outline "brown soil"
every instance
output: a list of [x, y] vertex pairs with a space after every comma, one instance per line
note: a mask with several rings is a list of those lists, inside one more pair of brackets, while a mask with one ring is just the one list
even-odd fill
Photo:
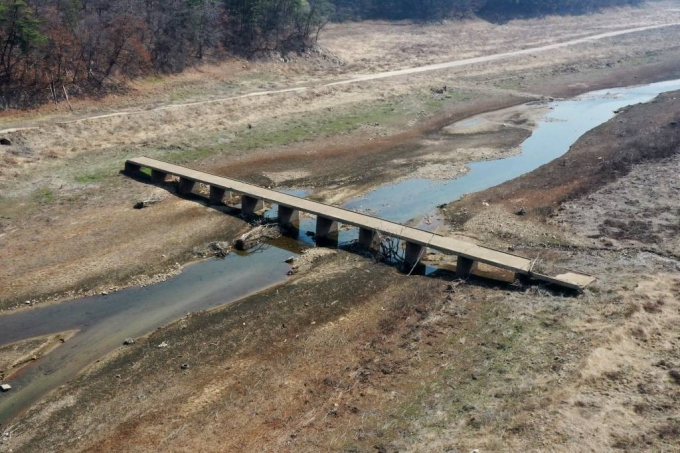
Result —
[[[680, 109], [671, 95], [633, 108], [582, 138], [566, 157], [506, 185], [448, 207], [460, 230], [486, 243], [598, 276], [598, 282], [579, 296], [559, 294], [537, 286], [526, 288], [480, 279], [469, 282], [408, 276], [345, 251], [319, 256], [288, 283], [213, 312], [191, 315], [109, 356], [2, 429], [0, 452], [43, 451], [472, 451], [678, 451], [680, 437], [675, 405], [680, 397], [678, 344], [680, 284], [675, 230], [674, 173], [678, 135], [669, 124]], [[152, 111], [135, 117], [46, 126], [19, 134], [18, 151], [4, 170], [0, 248], [6, 266], [0, 267], [1, 308], [24, 304], [24, 300], [88, 288], [100, 291], [130, 280], [130, 275], [163, 273], [191, 255], [192, 248], [210, 241], [232, 239], [247, 226], [240, 220], [155, 187], [110, 174], [83, 184], [81, 176], [95, 170], [117, 171], [125, 155], [149, 153], [161, 158], [183, 152], [189, 165], [276, 186], [316, 186], [321, 199], [337, 201], [415, 171], [414, 165], [445, 159], [432, 142], [480, 150], [490, 141], [497, 152], [509, 152], [527, 133], [519, 123], [506, 134], [452, 135], [442, 128], [460, 118], [546, 96], [572, 94], [608, 86], [677, 77], [677, 29], [665, 29], [559, 50], [541, 59], [530, 56], [502, 62], [304, 94], [189, 107], [167, 115]], [[654, 3], [640, 16], [628, 8], [607, 15], [522, 21], [489, 31], [477, 22], [462, 25], [450, 39], [478, 54], [498, 51], [524, 34], [532, 44], [596, 31], [672, 19], [671, 3]], [[415, 45], [402, 51], [383, 42], [384, 62], [371, 58], [370, 42], [352, 26], [334, 28], [328, 35], [345, 54], [348, 66], [361, 71], [432, 62], [432, 43], [447, 49], [436, 61], [447, 61], [449, 49], [437, 26], [377, 25], [369, 30], [398, 45], [397, 36], [408, 28]], [[341, 112], [356, 112], [387, 104], [398, 105], [403, 117], [368, 121], [349, 131], [313, 133], [302, 139], [235, 148], [229, 140], [240, 140], [249, 121], [260, 134], [283, 131], [292, 114], [311, 118], [305, 128]], [[270, 72], [275, 80], [332, 79], [345, 71], [311, 63]], [[173, 81], [186, 89], [211, 87], [210, 82], [177, 78]], [[430, 87], [451, 86], [458, 96], [450, 99], [430, 94]], [[132, 210], [134, 202], [152, 197], [165, 198], [148, 209]], [[212, 141], [223, 143], [219, 152], [206, 155], [198, 153]], [[513, 214], [519, 202], [531, 211], [526, 217]], [[639, 229], [639, 219], [652, 220], [651, 228]], [[480, 50], [471, 45], [484, 36]]]

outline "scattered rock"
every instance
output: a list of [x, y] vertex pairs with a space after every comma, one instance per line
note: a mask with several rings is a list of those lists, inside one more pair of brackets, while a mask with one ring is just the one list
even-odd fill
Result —
[[166, 348], [168, 347], [168, 343], [164, 341], [157, 346], [159, 348]]
[[230, 244], [227, 242], [213, 242], [208, 245], [208, 249], [215, 255], [219, 257], [226, 257], [230, 251]]
[[7, 384], [1, 384], [0, 386], [0, 390], [3, 392], [7, 392], [11, 390], [12, 389], [11, 385]]
[[292, 263], [297, 259], [294, 257], [289, 257], [289, 258], [285, 260], [285, 263], [291, 264]]
[[680, 372], [676, 370], [670, 370], [668, 374], [675, 384], [676, 384], [680, 385]]
[[6, 138], [0, 138], [0, 145], [5, 146], [11, 146], [12, 144], [10, 140]]
[[274, 239], [282, 235], [276, 225], [263, 225], [257, 227], [241, 236], [240, 238], [235, 241], [234, 246], [237, 250], [243, 251], [248, 250], [259, 243], [267, 239]]
[[149, 199], [141, 201], [138, 202], [134, 205], [134, 209], [143, 209], [151, 206], [159, 202], [161, 200], [155, 199]]
[[181, 365], [181, 369], [185, 370], [189, 369], [189, 364], [185, 364], [187, 363]]
[[523, 216], [526, 215], [527, 212], [525, 207], [523, 205], [519, 210], [514, 213], [519, 216]]
[[135, 340], [131, 338], [128, 338], [123, 341], [124, 346], [125, 345], [130, 345], [135, 344]]

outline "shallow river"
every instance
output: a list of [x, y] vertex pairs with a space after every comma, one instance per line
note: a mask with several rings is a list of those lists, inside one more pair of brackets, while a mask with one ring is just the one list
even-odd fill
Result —
[[[45, 357], [32, 363], [6, 382], [14, 386], [11, 391], [0, 395], [0, 427], [49, 392], [72, 379], [88, 365], [122, 345], [124, 339], [142, 336], [191, 312], [209, 309], [224, 305], [284, 281], [290, 268], [284, 261], [300, 252], [301, 248], [314, 242], [302, 233], [298, 242], [284, 238], [242, 254], [231, 254], [224, 259], [212, 259], [187, 266], [178, 277], [152, 286], [126, 289], [113, 294], [79, 299], [55, 305], [47, 305], [0, 316], [0, 345], [47, 334], [78, 329], [78, 334]], [[447, 181], [412, 179], [380, 188], [360, 198], [348, 202], [345, 207], [399, 222], [406, 222], [434, 211], [437, 205], [453, 201], [465, 194], [483, 190], [526, 173], [564, 154], [582, 134], [612, 118], [615, 111], [625, 106], [651, 100], [660, 93], [680, 89], [680, 80], [637, 87], [610, 89], [586, 94], [572, 100], [553, 102], [550, 111], [522, 146], [522, 153], [505, 159], [472, 163], [469, 172], [458, 179]], [[356, 239], [358, 232], [354, 229], [340, 231], [340, 243]], [[314, 230], [314, 220], [302, 218], [300, 231]], [[291, 191], [294, 195], [305, 196], [305, 191]]]

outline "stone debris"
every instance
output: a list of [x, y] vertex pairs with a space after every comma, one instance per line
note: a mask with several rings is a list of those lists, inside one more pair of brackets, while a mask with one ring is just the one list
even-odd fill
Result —
[[168, 347], [168, 343], [164, 341], [157, 346], [159, 348], [166, 348]]
[[11, 385], [7, 384], [0, 384], [0, 390], [3, 392], [7, 392], [11, 390], [12, 389]]
[[234, 247], [238, 250], [245, 251], [268, 239], [274, 239], [282, 235], [276, 225], [261, 225], [244, 234], [234, 242]]
[[135, 340], [131, 338], [128, 338], [123, 341], [124, 346], [125, 345], [130, 345], [135, 344]]
[[161, 199], [153, 198], [149, 198], [151, 199], [143, 200], [138, 202], [134, 204], [134, 209], [143, 209], [151, 206], [159, 202], [160, 200]]
[[212, 242], [206, 245], [193, 248], [193, 255], [198, 258], [204, 258], [210, 256], [214, 256], [222, 258], [226, 257], [231, 251], [231, 246], [229, 242], [223, 241], [216, 242]]

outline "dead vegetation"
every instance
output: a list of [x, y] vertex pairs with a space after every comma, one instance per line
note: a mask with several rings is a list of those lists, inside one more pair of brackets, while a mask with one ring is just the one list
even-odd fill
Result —
[[[601, 280], [580, 297], [568, 297], [541, 287], [526, 288], [480, 280], [471, 285], [406, 275], [346, 252], [311, 252], [299, 259], [299, 274], [289, 283], [212, 312], [192, 314], [105, 358], [2, 430], [12, 435], [0, 437], [0, 452], [41, 451], [337, 451], [350, 452], [443, 451], [673, 451], [678, 449], [678, 337], [679, 265], [672, 252], [674, 244], [675, 156], [642, 164], [638, 157], [670, 149], [652, 137], [676, 140], [670, 115], [678, 105], [663, 97], [659, 102], [624, 112], [625, 126], [613, 122], [587, 136], [574, 148], [587, 165], [568, 162], [570, 172], [549, 172], [533, 186], [529, 201], [504, 200], [481, 213], [464, 216], [468, 227], [485, 226], [479, 237], [498, 246], [518, 248], [544, 260], [596, 274]], [[30, 203], [4, 208], [1, 235], [3, 303], [65, 288], [105, 287], [134, 273], [192, 258], [191, 249], [198, 244], [232, 242], [246, 224], [191, 201], [170, 197], [144, 210], [132, 210], [132, 200], [146, 200], [157, 190], [124, 181], [75, 195], [41, 189]], [[375, 160], [411, 157], [412, 145], [396, 149], [396, 142], [430, 133], [419, 115], [406, 134], [367, 142], [365, 131], [324, 136], [317, 141], [260, 149], [248, 153], [202, 157], [199, 166], [282, 184], [294, 179], [327, 188], [339, 174], [351, 173], [344, 194], [380, 183], [365, 174]], [[629, 40], [556, 53], [544, 61], [534, 58], [471, 70], [467, 81], [491, 80], [494, 87], [479, 85], [476, 90], [505, 95], [501, 103], [521, 100], [513, 94], [553, 72], [561, 90], [585, 91], [590, 86], [670, 76], [678, 63], [632, 62], [647, 45], [665, 49], [659, 59], [674, 55], [660, 32], [638, 38], [637, 50], [615, 68], [593, 69], [605, 48], [620, 53]], [[125, 132], [125, 120], [58, 127], [37, 145], [57, 156], [35, 162], [40, 171], [90, 167], [91, 150], [131, 137], [130, 143], [156, 143], [161, 133], [168, 152], [193, 153], [190, 137], [180, 143], [175, 136], [200, 125], [227, 130], [222, 117], [235, 113], [224, 107], [212, 109], [197, 106], [171, 114], [150, 113]], [[321, 112], [341, 100], [360, 103], [412, 90], [422, 79], [399, 84], [368, 84], [342, 93], [314, 93], [272, 109], [278, 98], [236, 105], [238, 122], [253, 122], [257, 133], [269, 129], [246, 115], [288, 115], [300, 111]], [[493, 99], [458, 101], [435, 121], [441, 126], [461, 115], [502, 107]], [[555, 17], [540, 23], [548, 29], [564, 27], [572, 36], [613, 27], [597, 17], [566, 25]], [[577, 191], [569, 184], [535, 195], [540, 184], [568, 183], [582, 171], [596, 182]], [[477, 30], [489, 40], [469, 53], [494, 51], [508, 42], [501, 35]], [[446, 85], [449, 93], [462, 75], [453, 71], [449, 77], [428, 75], [426, 87]], [[608, 146], [640, 150], [601, 162], [590, 161]], [[555, 220], [565, 220], [561, 228], [541, 222], [559, 201], [572, 199]], [[355, 56], [353, 68], [362, 69], [381, 64], [366, 51]], [[611, 199], [644, 201], [627, 205], [622, 218], [614, 216], [623, 206], [602, 204]], [[113, 146], [100, 155], [118, 161], [126, 151]], [[583, 234], [601, 234], [605, 240], [622, 241], [613, 248]], [[396, 67], [411, 60], [385, 58], [385, 67]], [[462, 57], [466, 49], [438, 45]], [[516, 32], [538, 22], [512, 24]], [[636, 127], [659, 119], [660, 128]], [[30, 215], [13, 211], [39, 205]], [[353, 35], [349, 24], [346, 39], [370, 41]], [[25, 134], [32, 147], [39, 133]], [[518, 206], [526, 206], [527, 215], [515, 216]], [[395, 29], [386, 39], [395, 40], [403, 28]], [[319, 146], [336, 140], [347, 146]], [[527, 79], [500, 74], [515, 71]], [[417, 61], [435, 59], [424, 52]], [[427, 29], [412, 27], [414, 35]], [[587, 63], [571, 64], [576, 57]]]

